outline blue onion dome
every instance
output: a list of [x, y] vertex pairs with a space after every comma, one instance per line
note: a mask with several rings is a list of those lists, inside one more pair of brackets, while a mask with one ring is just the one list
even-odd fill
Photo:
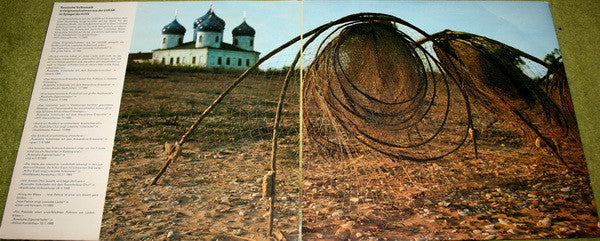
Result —
[[193, 24], [193, 28], [196, 29], [199, 24], [207, 19], [208, 19], [211, 14], [212, 10], [212, 8], [208, 10], [206, 14], [196, 19]]
[[239, 26], [235, 27], [232, 31], [232, 35], [235, 36], [250, 36], [254, 37], [255, 33], [255, 30], [247, 24], [245, 20]]
[[196, 28], [196, 31], [213, 32], [221, 32], [224, 30], [225, 26], [225, 21], [220, 18], [212, 11], [211, 11], [208, 17], [205, 21], [200, 22]]
[[186, 29], [180, 24], [178, 22], [175, 18], [172, 22], [164, 26], [162, 30], [162, 34], [167, 34], [184, 35], [186, 31]]

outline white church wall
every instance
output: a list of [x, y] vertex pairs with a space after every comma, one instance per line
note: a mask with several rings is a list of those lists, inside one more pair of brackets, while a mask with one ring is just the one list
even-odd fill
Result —
[[160, 48], [163, 49], [169, 48], [173, 47], [178, 46], [183, 39], [183, 35], [163, 34], [161, 34], [161, 41]]
[[206, 59], [207, 51], [206, 47], [201, 49], [182, 49], [166, 50], [162, 51], [158, 50], [153, 52], [153, 63], [169, 65], [194, 66], [206, 66]]
[[215, 32], [205, 32], [199, 31], [198, 30], [196, 39], [195, 39], [197, 48], [202, 47], [209, 47], [220, 48], [221, 44], [223, 40], [223, 33]]
[[249, 52], [235, 51], [215, 49], [210, 49], [208, 52], [208, 67], [218, 67], [236, 69], [245, 69], [253, 65], [257, 61], [258, 57], [258, 53], [254, 52]]
[[191, 65], [198, 66], [207, 66], [207, 61], [208, 49], [196, 49], [196, 50], [194, 53], [195, 61], [196, 63]]
[[254, 37], [250, 36], [234, 36], [233, 39], [233, 45], [242, 49], [252, 51], [253, 49], [254, 41]]

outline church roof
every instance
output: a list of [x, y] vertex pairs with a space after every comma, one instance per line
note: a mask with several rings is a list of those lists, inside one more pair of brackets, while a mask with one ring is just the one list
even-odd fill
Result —
[[207, 13], [200, 17], [195, 20], [193, 24], [193, 28], [196, 29], [199, 24], [204, 21], [209, 17], [212, 10], [213, 9], [209, 9], [207, 12]]
[[[225, 21], [217, 16], [211, 8], [207, 14], [209, 15], [204, 19], [198, 23], [195, 29], [196, 31], [213, 32], [221, 32], [224, 30], [225, 26]], [[200, 19], [204, 17], [205, 16], [202, 17], [198, 19]]]
[[232, 35], [235, 36], [252, 36], [252, 38], [255, 34], [255, 30], [247, 24], [245, 20], [238, 26], [236, 27], [232, 30]]
[[166, 25], [162, 28], [162, 34], [174, 34], [181, 35], [185, 34], [186, 30], [181, 24], [180, 25], [176, 19], [175, 18], [172, 22]]
[[203, 48], [212, 49], [216, 49], [234, 51], [247, 52], [251, 52], [258, 53], [257, 51], [253, 51], [245, 50], [234, 45], [223, 42], [221, 43], [220, 48], [211, 47], [209, 46], [197, 48], [195, 46], [195, 41], [190, 41], [177, 46], [165, 49], [156, 49], [152, 51], [156, 51], [172, 50], [183, 49], [205, 49]]

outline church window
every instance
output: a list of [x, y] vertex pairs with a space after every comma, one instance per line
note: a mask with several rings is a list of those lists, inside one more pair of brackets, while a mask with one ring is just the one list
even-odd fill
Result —
[[219, 57], [218, 58], [217, 64], [220, 65], [222, 64], [222, 59], [223, 58]]
[[216, 36], [215, 39], [215, 43], [218, 43], [219, 41], [219, 36]]
[[249, 59], [246, 59], [246, 66], [249, 66], [250, 64], [250, 63]]
[[183, 42], [183, 40], [180, 36], [178, 39], [178, 43], [180, 46]]
[[197, 42], [198, 40], [198, 42], [202, 42], [202, 35], [199, 35], [198, 38]]
[[170, 61], [170, 65], [173, 65], [173, 62], [174, 60], [171, 56]]
[[194, 55], [192, 58], [192, 64], [195, 64], [196, 62], [196, 58]]
[[238, 66], [241, 66], [242, 62], [240, 57], [238, 60]]
[[166, 37], [163, 37], [162, 43], [165, 44], [166, 42]]
[[250, 46], [253, 46], [253, 40], [250, 40]]
[[233, 42], [236, 47], [238, 44], [238, 40], [236, 39], [234, 39], [234, 42]]
[[163, 57], [161, 61], [161, 64], [165, 64], [165, 58]]
[[179, 64], [180, 62], [180, 57], [177, 57], [176, 62], [176, 64]]
[[226, 65], [230, 65], [230, 59], [229, 56], [226, 60]]

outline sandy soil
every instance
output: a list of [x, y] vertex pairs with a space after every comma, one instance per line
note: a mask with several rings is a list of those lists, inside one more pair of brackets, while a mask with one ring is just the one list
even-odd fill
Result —
[[386, 157], [375, 154], [364, 155], [346, 160], [313, 156], [307, 158], [304, 172], [303, 235], [306, 240], [462, 240], [565, 238], [600, 236], [595, 205], [580, 145], [573, 141], [565, 144], [563, 154], [573, 166], [570, 171], [548, 152], [542, 149], [529, 147], [506, 123], [498, 123], [484, 133], [478, 141], [480, 154], [477, 160], [469, 146], [442, 160], [422, 163], [406, 161], [395, 162]]
[[[277, 76], [254, 75], [223, 103], [224, 107], [215, 109], [215, 113], [205, 121], [207, 127], [200, 128], [184, 146], [181, 157], [173, 163], [155, 187], [148, 185], [165, 161], [164, 143], [177, 141], [198, 114], [209, 103], [233, 80], [234, 74], [209, 74], [127, 73], [110, 175], [102, 226], [101, 239], [110, 240], [265, 240], [268, 226], [268, 199], [261, 196], [262, 178], [270, 168], [270, 140], [272, 121], [278, 85]], [[278, 196], [275, 214], [275, 231], [291, 234], [298, 231], [298, 172], [292, 149], [298, 138], [290, 137], [295, 127], [292, 119], [284, 117], [277, 186]], [[288, 107], [293, 108], [293, 101]], [[251, 108], [244, 105], [256, 106]]]
[[[312, 154], [308, 142], [302, 184], [300, 180], [297, 158], [297, 111], [296, 96], [290, 96], [285, 111], [279, 157], [275, 230], [291, 240], [297, 239], [299, 210], [302, 206], [303, 240], [398, 240], [517, 239], [587, 237], [600, 236], [596, 212], [582, 151], [577, 142], [564, 142], [565, 157], [575, 168], [569, 170], [547, 151], [530, 147], [508, 124], [500, 122], [483, 132], [479, 140], [480, 158], [475, 158], [469, 145], [442, 160], [422, 163], [392, 160], [374, 153], [369, 153], [344, 159], [324, 157]], [[156, 186], [147, 186], [164, 163], [164, 143], [177, 140], [194, 119], [227, 85], [236, 76], [232, 74], [204, 73], [175, 74], [147, 72], [127, 73], [119, 120], [100, 239], [114, 240], [267, 240], [268, 201], [261, 196], [262, 177], [269, 171], [271, 124], [279, 86], [277, 76], [255, 75], [237, 89], [205, 122], [185, 145], [181, 156], [168, 170]], [[300, 191], [304, 191], [302, 205], [298, 203]]]

